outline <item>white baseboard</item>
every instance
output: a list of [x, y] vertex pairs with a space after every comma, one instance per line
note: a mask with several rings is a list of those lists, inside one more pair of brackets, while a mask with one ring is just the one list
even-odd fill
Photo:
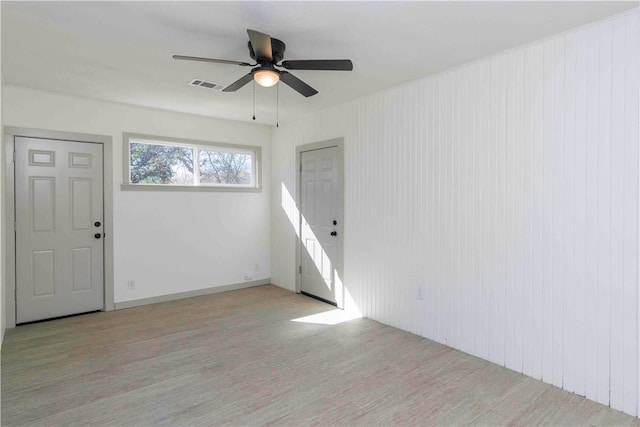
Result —
[[270, 284], [271, 282], [270, 278], [251, 281], [202, 289], [201, 289], [153, 297], [139, 299], [114, 303], [114, 309], [117, 310], [158, 303], [188, 298], [205, 295], [260, 286]]

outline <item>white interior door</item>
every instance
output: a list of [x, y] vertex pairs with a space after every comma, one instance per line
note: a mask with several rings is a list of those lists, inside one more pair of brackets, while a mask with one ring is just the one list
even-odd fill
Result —
[[341, 172], [339, 167], [337, 146], [301, 152], [301, 232], [300, 257], [301, 263], [300, 282], [301, 292], [341, 306], [342, 300], [342, 290], [340, 274], [342, 262], [342, 228]]
[[16, 322], [21, 323], [102, 309], [104, 302], [103, 263], [103, 175], [102, 144], [16, 137], [14, 141], [15, 159], [16, 261]]

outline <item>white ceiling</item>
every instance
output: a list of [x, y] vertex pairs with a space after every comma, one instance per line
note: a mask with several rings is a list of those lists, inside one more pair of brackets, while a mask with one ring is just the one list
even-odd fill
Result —
[[[280, 88], [279, 120], [284, 121], [435, 73], [475, 59], [560, 32], [637, 6], [638, 2], [395, 2], [283, 2], [277, 1], [243, 2], [10, 2], [2, 1], [2, 65], [5, 84], [21, 86], [157, 108], [251, 122], [252, 110], [252, 84], [234, 93], [217, 92], [187, 85], [194, 77], [228, 85], [249, 71], [239, 66], [172, 60], [172, 54], [211, 57], [249, 62], [246, 28], [267, 33], [287, 43], [285, 59], [307, 59], [350, 58], [354, 64], [354, 72], [320, 71], [292, 71], [320, 93], [307, 99], [282, 84]], [[256, 92], [256, 118], [259, 123], [274, 124], [276, 119], [276, 89], [257, 87]]]

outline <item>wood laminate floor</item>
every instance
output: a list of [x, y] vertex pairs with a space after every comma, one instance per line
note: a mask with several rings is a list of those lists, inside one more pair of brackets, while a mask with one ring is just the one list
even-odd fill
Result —
[[333, 309], [329, 305], [271, 286], [265, 286], [105, 313], [98, 313], [23, 326], [7, 331], [2, 351], [2, 424], [67, 426], [108, 425], [373, 425], [640, 425], [638, 419], [501, 367], [412, 334], [364, 318], [331, 325], [297, 322], [291, 320]]

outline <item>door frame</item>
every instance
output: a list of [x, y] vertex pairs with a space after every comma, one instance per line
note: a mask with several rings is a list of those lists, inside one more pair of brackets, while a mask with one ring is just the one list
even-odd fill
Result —
[[[298, 219], [297, 224], [296, 242], [295, 285], [296, 293], [301, 293], [301, 256], [302, 246], [301, 242], [302, 216], [300, 207], [302, 202], [301, 168], [302, 152], [314, 151], [326, 148], [337, 147], [337, 159], [338, 173], [340, 185], [338, 187], [338, 198], [340, 205], [338, 208], [340, 210], [343, 224], [337, 227], [342, 237], [341, 259], [339, 264], [335, 269], [344, 282], [344, 241], [345, 233], [344, 186], [344, 138], [336, 138], [328, 140], [296, 146], [296, 162], [295, 166], [296, 170], [296, 203]], [[344, 309], [345, 293], [345, 288], [344, 283], [336, 283], [336, 304], [339, 309]]]
[[113, 256], [114, 252], [113, 237], [113, 142], [111, 136], [28, 128], [8, 126], [4, 126], [3, 132], [4, 140], [3, 148], [4, 158], [4, 185], [2, 189], [3, 201], [2, 211], [4, 218], [2, 222], [2, 235], [6, 237], [2, 260], [2, 271], [4, 271], [5, 303], [5, 327], [10, 328], [16, 327], [16, 251], [15, 228], [15, 182], [14, 141], [15, 137], [23, 137], [70, 141], [84, 143], [100, 143], [103, 147], [103, 205], [104, 215], [103, 222], [105, 226], [104, 251], [103, 259], [104, 271], [104, 302], [103, 311], [114, 311], [114, 279]]

